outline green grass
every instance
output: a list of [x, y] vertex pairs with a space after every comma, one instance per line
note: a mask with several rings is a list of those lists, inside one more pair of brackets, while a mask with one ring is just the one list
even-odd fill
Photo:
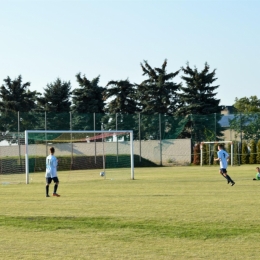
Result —
[[61, 197], [45, 198], [45, 184], [44, 173], [37, 173], [30, 176], [32, 184], [9, 184], [5, 180], [0, 187], [0, 250], [2, 259], [197, 259], [259, 259], [258, 244], [260, 237], [260, 228], [258, 222], [260, 211], [259, 203], [260, 181], [252, 181], [255, 175], [255, 165], [229, 167], [229, 174], [237, 182], [234, 187], [227, 185], [225, 179], [219, 175], [217, 166], [205, 167], [135, 168], [135, 180], [130, 180], [130, 172], [123, 169], [109, 170], [106, 179], [100, 178], [98, 170], [67, 172], [59, 172], [60, 183], [59, 192]]

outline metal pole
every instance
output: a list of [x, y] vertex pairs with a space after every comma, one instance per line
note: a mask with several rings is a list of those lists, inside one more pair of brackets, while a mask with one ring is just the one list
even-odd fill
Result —
[[161, 130], [162, 132], [161, 127], [161, 114], [159, 114], [159, 142], [160, 156], [160, 166], [162, 166], [162, 135]]
[[[106, 178], [105, 163], [105, 157], [104, 152], [105, 154], [104, 147], [104, 132], [100, 133], [102, 134], [102, 146], [103, 160], [103, 171], [105, 175], [103, 176]], [[101, 129], [103, 132], [103, 122], [101, 125]]]
[[[71, 134], [71, 171], [73, 168], [73, 141], [72, 132]], [[72, 131], [72, 112], [68, 112], [70, 113], [70, 130]]]
[[130, 131], [130, 148], [131, 164], [131, 179], [134, 180], [134, 154], [133, 139], [133, 131]]
[[200, 164], [202, 167], [203, 163], [203, 145], [201, 142], [200, 147]]
[[211, 165], [211, 145], [209, 143], [209, 165]]
[[28, 151], [28, 133], [29, 132], [25, 131], [25, 163], [26, 179], [26, 184], [29, 184], [29, 166]]
[[231, 166], [233, 166], [233, 141], [231, 144]]
[[239, 157], [238, 156], [239, 160], [239, 165], [241, 165], [241, 161], [242, 151], [242, 140], [243, 142], [242, 137], [242, 117], [240, 112], [240, 141], [241, 139], [240, 143], [240, 147], [238, 148], [240, 148]]
[[[46, 149], [46, 158], [48, 156], [48, 152], [47, 137], [47, 133], [45, 133], [45, 137]], [[47, 130], [47, 113], [45, 110], [45, 130]]]
[[[96, 116], [94, 111], [93, 116], [93, 122], [94, 126], [93, 130], [95, 131], [96, 123]], [[94, 151], [95, 155], [95, 165], [97, 163], [96, 152], [96, 138], [94, 138], [94, 142], [95, 152]], [[95, 133], [94, 136], [96, 136]]]
[[20, 139], [20, 114], [18, 110], [18, 144], [19, 158], [19, 165], [21, 165], [21, 154]]
[[[194, 141], [192, 139], [192, 126], [193, 128], [192, 121], [192, 113], [190, 116], [190, 127], [191, 141]], [[194, 142], [192, 142], [192, 143], [193, 143]]]
[[[118, 161], [118, 136], [116, 136], [116, 143], [117, 147], [116, 145], [117, 149], [117, 163]], [[118, 129], [117, 116], [118, 115], [116, 112], [116, 132]]]
[[139, 162], [141, 162], [141, 113], [139, 113]]
[[216, 140], [216, 136], [217, 134], [216, 133], [217, 129], [216, 125], [217, 127], [216, 120], [216, 113], [214, 113], [215, 115], [215, 142]]

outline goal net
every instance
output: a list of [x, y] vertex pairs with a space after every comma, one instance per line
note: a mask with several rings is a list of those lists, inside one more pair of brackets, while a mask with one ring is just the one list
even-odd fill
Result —
[[28, 130], [25, 133], [25, 161], [26, 183], [29, 184], [32, 173], [41, 172], [45, 172], [46, 162], [46, 156], [48, 156], [50, 147], [55, 147], [55, 155], [58, 160], [58, 172], [68, 171], [72, 172], [77, 171], [86, 172], [86, 174], [90, 171], [95, 172], [99, 178], [107, 178], [134, 179], [134, 167], [133, 144], [133, 134], [132, 130], [110, 131], [76, 131]]
[[25, 181], [24, 175], [25, 169], [24, 150], [23, 146], [24, 142], [24, 135], [16, 132], [11, 132], [8, 131], [0, 133], [0, 185], [15, 184], [24, 183]]
[[214, 158], [216, 158], [218, 149], [217, 148], [219, 144], [223, 144], [225, 145], [225, 149], [226, 151], [228, 147], [226, 147], [226, 145], [229, 146], [228, 152], [230, 155], [230, 165], [233, 166], [233, 157], [234, 159], [233, 152], [233, 142], [231, 141], [226, 141], [212, 142], [208, 141], [210, 142], [201, 142], [200, 147], [200, 164], [201, 166], [206, 165], [213, 165], [214, 163]]

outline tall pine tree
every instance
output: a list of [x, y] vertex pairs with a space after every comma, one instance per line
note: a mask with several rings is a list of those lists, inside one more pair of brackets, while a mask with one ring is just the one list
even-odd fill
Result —
[[140, 110], [137, 105], [136, 98], [136, 89], [134, 85], [127, 79], [126, 80], [114, 81], [113, 80], [108, 82], [106, 88], [103, 93], [104, 97], [106, 101], [110, 100], [106, 107], [105, 111], [109, 113], [127, 113], [131, 114], [140, 111]]
[[99, 85], [99, 76], [90, 81], [86, 77], [85, 75], [81, 76], [81, 72], [76, 75], [76, 79], [79, 85], [79, 88], [75, 88], [72, 92], [72, 104], [71, 111], [73, 112], [72, 116], [73, 120], [73, 129], [82, 130], [91, 130], [96, 129], [100, 130], [101, 126], [101, 118], [104, 112], [104, 105], [103, 94], [104, 88]]
[[217, 79], [215, 76], [215, 70], [210, 72], [210, 66], [206, 63], [203, 70], [199, 72], [196, 66], [193, 70], [187, 63], [186, 67], [182, 67], [183, 74], [185, 75], [181, 77], [185, 83], [185, 86], [181, 86], [180, 88], [182, 92], [179, 95], [181, 105], [175, 115], [177, 115], [190, 118], [181, 136], [191, 138], [196, 142], [205, 141], [214, 141], [222, 136], [221, 127], [218, 122], [221, 117], [220, 111], [221, 113], [222, 108], [219, 104], [220, 100], [215, 98], [216, 94], [215, 90], [220, 86], [216, 85], [212, 85]]
[[135, 118], [134, 113], [141, 111], [139, 110], [138, 103], [136, 99], [136, 89], [135, 85], [131, 83], [128, 79], [125, 80], [113, 81], [109, 81], [103, 93], [104, 96], [104, 100], [108, 101], [105, 111], [108, 112], [104, 119], [106, 129], [111, 129], [124, 130], [131, 129], [135, 130], [136, 125], [135, 122]]
[[70, 99], [71, 93], [71, 85], [69, 81], [68, 82], [64, 81], [62, 82], [60, 78], [57, 78], [53, 83], [49, 83], [44, 90], [43, 96], [38, 98], [38, 110], [47, 112], [47, 129], [52, 130], [66, 130], [70, 129], [70, 113], [69, 115], [71, 103]]
[[180, 88], [182, 84], [178, 84], [172, 81], [174, 77], [175, 77], [179, 74], [179, 70], [171, 73], [167, 73], [166, 69], [167, 65], [167, 61], [166, 59], [160, 68], [152, 68], [145, 60], [143, 65], [141, 62], [141, 67], [143, 71], [143, 76], [149, 77], [141, 83], [142, 84], [137, 85], [137, 90], [138, 98], [143, 114], [151, 114], [158, 113], [164, 115], [172, 115], [176, 111], [178, 104], [178, 96], [177, 92]]
[[[145, 139], [158, 139], [162, 136], [165, 136], [166, 130], [173, 135], [179, 122], [179, 120], [176, 121], [172, 116], [178, 109], [179, 102], [178, 93], [177, 93], [181, 86], [181, 83], [176, 83], [172, 80], [179, 74], [179, 70], [175, 72], [167, 73], [166, 66], [167, 68], [167, 60], [164, 61], [161, 67], [152, 68], [147, 61], [141, 62], [141, 67], [143, 72], [143, 76], [147, 76], [147, 79], [137, 85], [137, 96], [138, 104], [141, 109], [142, 117], [142, 128], [146, 133]], [[174, 130], [170, 129], [174, 126]]]
[[27, 129], [32, 129], [35, 124], [35, 118], [30, 114], [36, 107], [36, 101], [37, 97], [40, 93], [33, 91], [29, 91], [30, 82], [23, 83], [21, 74], [13, 80], [8, 76], [4, 81], [4, 83], [0, 89], [0, 107], [1, 115], [0, 119], [1, 131], [17, 131], [18, 127], [17, 122], [18, 110], [20, 113], [20, 130], [23, 131]]

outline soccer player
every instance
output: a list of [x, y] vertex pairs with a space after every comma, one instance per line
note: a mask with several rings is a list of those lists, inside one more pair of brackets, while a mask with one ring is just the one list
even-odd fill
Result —
[[257, 170], [256, 177], [252, 179], [254, 180], [260, 180], [260, 168], [258, 167], [256, 167], [256, 172]]
[[213, 159], [216, 161], [219, 161], [220, 165], [220, 169], [219, 172], [223, 177], [227, 179], [227, 184], [231, 183], [231, 186], [234, 186], [235, 184], [235, 183], [230, 177], [227, 173], [227, 169], [229, 157], [229, 155], [224, 149], [223, 145], [221, 144], [219, 144], [218, 147], [218, 153], [217, 151], [218, 158]]
[[46, 161], [46, 176], [45, 174], [46, 180], [46, 197], [50, 197], [49, 194], [49, 186], [53, 180], [55, 184], [54, 187], [53, 196], [60, 197], [60, 195], [56, 193], [58, 188], [59, 182], [59, 180], [57, 174], [58, 159], [54, 156], [55, 150], [54, 146], [53, 148], [52, 146], [50, 149], [50, 154], [47, 156]]

